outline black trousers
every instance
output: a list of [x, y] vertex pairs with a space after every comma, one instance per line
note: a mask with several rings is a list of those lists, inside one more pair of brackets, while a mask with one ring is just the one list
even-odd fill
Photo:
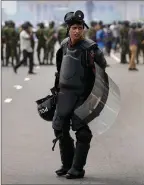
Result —
[[23, 64], [27, 62], [27, 59], [29, 59], [29, 72], [28, 70], [29, 73], [33, 72], [33, 65], [34, 67], [33, 60], [33, 52], [29, 52], [25, 50], [23, 50], [23, 59], [14, 67], [17, 69]]
[[109, 56], [112, 48], [112, 42], [110, 41], [111, 42], [107, 42], [106, 45], [106, 51]]
[[137, 58], [137, 63], [139, 63], [139, 57], [141, 50], [143, 54], [143, 64], [144, 62], [144, 44], [139, 43], [137, 47], [137, 53], [136, 60]]
[[[59, 145], [61, 160], [64, 169], [70, 170], [69, 171], [69, 173], [74, 174], [74, 175], [83, 170], [84, 166], [85, 166], [92, 136], [91, 129], [90, 131], [89, 126], [83, 123], [73, 114], [74, 110], [77, 106], [81, 105], [83, 101], [83, 98], [79, 98], [81, 93], [63, 89], [61, 89], [59, 94], [58, 97], [58, 101], [56, 110], [53, 121], [53, 127], [56, 138], [59, 138]], [[76, 147], [74, 147], [74, 142], [70, 134], [70, 129], [71, 125], [74, 131], [76, 131], [75, 136], [76, 134]]]
[[58, 100], [55, 114], [53, 120], [53, 129], [60, 130], [64, 129], [63, 128], [63, 125], [68, 124], [66, 125], [71, 124], [73, 130], [75, 131], [79, 129], [79, 128], [84, 126], [84, 122], [83, 124], [74, 114], [74, 110], [84, 102], [84, 97], [81, 96], [83, 90], [82, 89], [80, 93], [80, 90], [71, 90], [63, 88], [62, 90], [62, 87], [58, 95]]
[[129, 45], [127, 44], [123, 44], [121, 47], [122, 51], [121, 49], [121, 58], [120, 56], [121, 60], [121, 63], [127, 63], [126, 55], [128, 54], [129, 56], [129, 61], [131, 57], [131, 53], [129, 49]]
[[2, 43], [1, 46], [1, 65], [4, 66], [5, 65], [4, 62], [4, 47]]
[[40, 55], [41, 53], [41, 49], [45, 50], [44, 51], [43, 62], [43, 64], [45, 59], [46, 53], [46, 44], [39, 44], [38, 42], [37, 51], [37, 55], [39, 63], [40, 65], [41, 63], [41, 59]]

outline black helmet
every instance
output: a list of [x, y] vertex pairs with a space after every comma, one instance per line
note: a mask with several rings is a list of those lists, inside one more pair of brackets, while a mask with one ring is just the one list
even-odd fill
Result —
[[129, 27], [130, 23], [130, 22], [126, 20], [125, 22], [124, 20], [124, 25], [125, 27]]
[[49, 26], [53, 28], [55, 26], [55, 22], [54, 21], [50, 21], [52, 22], [49, 22]]
[[131, 23], [130, 27], [134, 29], [136, 29], [137, 25], [136, 23]]
[[79, 23], [77, 24], [82, 24], [88, 28], [89, 28], [86, 24], [84, 20], [84, 13], [80, 10], [75, 11], [77, 12], [69, 12], [65, 15], [64, 20], [67, 25], [71, 25], [75, 24]]
[[56, 107], [56, 102], [57, 96], [53, 94], [54, 95], [49, 95], [44, 98], [40, 99], [36, 101], [37, 105], [37, 109], [40, 116], [40, 117], [46, 121], [52, 121], [53, 119], [54, 114]]
[[138, 28], [142, 28], [142, 24], [139, 22], [138, 21], [137, 26]]

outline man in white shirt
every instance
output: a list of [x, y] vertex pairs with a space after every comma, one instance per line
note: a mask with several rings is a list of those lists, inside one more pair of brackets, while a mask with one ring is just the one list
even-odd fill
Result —
[[20, 48], [23, 54], [23, 58], [20, 63], [19, 63], [15, 66], [14, 67], [14, 72], [17, 73], [17, 69], [23, 64], [27, 62], [27, 59], [29, 59], [29, 69], [28, 74], [36, 74], [33, 71], [33, 65], [34, 67], [33, 60], [33, 54], [32, 41], [31, 43], [32, 39], [32, 31], [30, 29], [30, 24], [28, 23], [24, 23], [22, 27], [23, 29], [20, 34]]

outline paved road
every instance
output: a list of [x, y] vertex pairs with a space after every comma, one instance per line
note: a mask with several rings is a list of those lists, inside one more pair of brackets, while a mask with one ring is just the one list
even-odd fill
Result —
[[[50, 122], [46, 122], [41, 119], [37, 113], [35, 100], [45, 96], [49, 93], [49, 89], [53, 86], [54, 78], [55, 66], [50, 66], [40, 67], [40, 69], [34, 69], [37, 71], [37, 75], [27, 76], [27, 68], [23, 67], [19, 69], [18, 74], [14, 74], [11, 67], [2, 69], [2, 184], [87, 184], [110, 185], [144, 185], [144, 133], [144, 81], [144, 65], [138, 65], [139, 72], [132, 72], [127, 70], [128, 65], [121, 65], [111, 58], [107, 58], [108, 62], [112, 67], [107, 68], [107, 72], [114, 81], [119, 85], [121, 92], [121, 110], [115, 124], [104, 134], [98, 137], [93, 138], [86, 168], [86, 175], [84, 179], [80, 180], [66, 180], [64, 177], [60, 178], [56, 177], [54, 172], [60, 165], [60, 158], [57, 144], [54, 152], [51, 150], [52, 146], [52, 140], [54, 137]], [[19, 85], [24, 88], [17, 90], [12, 86]], [[12, 101], [9, 103], [5, 103], [4, 100], [11, 97]], [[23, 81], [26, 77], [31, 79], [28, 81]]]

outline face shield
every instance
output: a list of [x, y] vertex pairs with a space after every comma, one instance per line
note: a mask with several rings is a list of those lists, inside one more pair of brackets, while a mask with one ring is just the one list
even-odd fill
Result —
[[75, 110], [75, 115], [84, 123], [89, 125], [95, 136], [99, 135], [103, 133], [113, 125], [116, 120], [117, 117], [120, 110], [120, 92], [119, 88], [107, 74], [96, 64], [95, 63], [96, 72], [95, 76], [95, 80], [93, 88], [90, 94], [84, 103]]

